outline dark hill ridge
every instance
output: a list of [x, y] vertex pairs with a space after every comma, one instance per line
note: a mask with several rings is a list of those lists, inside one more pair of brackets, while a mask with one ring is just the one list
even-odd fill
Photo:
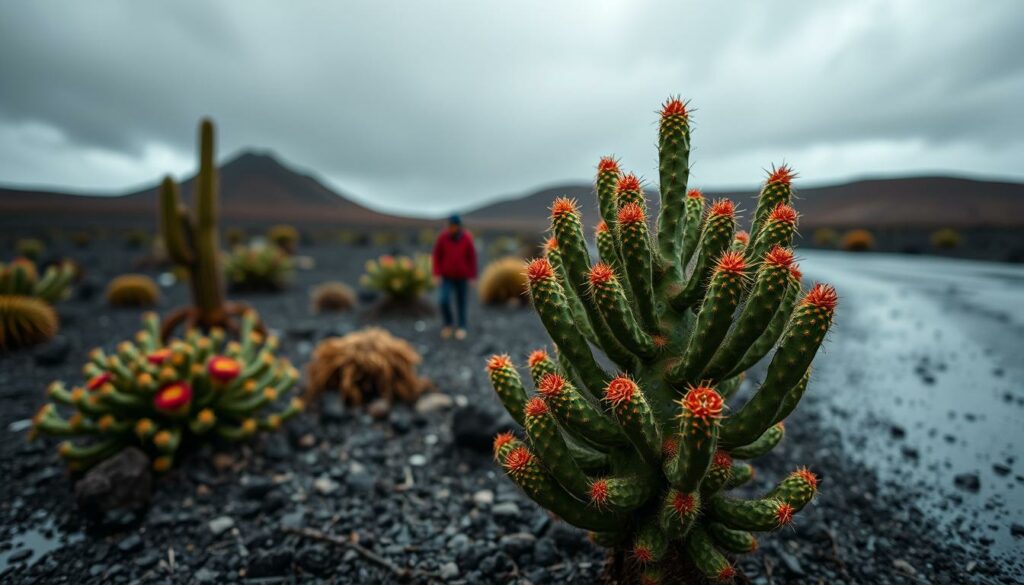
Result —
[[[1024, 184], [945, 177], [906, 178], [861, 180], [837, 185], [799, 188], [797, 192], [803, 229], [819, 226], [885, 228], [929, 228], [945, 226], [957, 228], [992, 227], [1009, 228], [1024, 227]], [[323, 185], [315, 176], [296, 170], [265, 151], [245, 151], [220, 166], [221, 210], [225, 220], [255, 223], [283, 222], [367, 227], [422, 226], [427, 220], [401, 217], [372, 210]], [[0, 187], [0, 222], [21, 225], [91, 223], [154, 223], [158, 194], [156, 186], [118, 196], [83, 195]], [[478, 228], [536, 231], [546, 229], [548, 208], [555, 197], [563, 194], [580, 200], [588, 222], [597, 221], [596, 205], [590, 185], [579, 183], [554, 186], [473, 209], [463, 214]], [[707, 192], [708, 197], [730, 196], [748, 216], [754, 205], [755, 187], [744, 191]], [[194, 181], [190, 178], [181, 185], [187, 199]], [[653, 191], [648, 195], [653, 207], [657, 207]]]
[[[221, 214], [227, 220], [261, 222], [327, 223], [358, 226], [367, 225], [379, 226], [413, 224], [419, 221], [373, 211], [338, 194], [315, 178], [286, 166], [271, 154], [247, 151], [220, 165], [219, 171]], [[89, 220], [106, 217], [126, 221], [155, 219], [158, 200], [158, 184], [143, 190], [115, 196], [82, 195], [21, 189], [0, 189], [0, 216], [28, 221], [37, 218], [74, 218]], [[194, 181], [193, 176], [181, 184], [182, 194], [187, 201], [190, 197]]]
[[[1024, 227], [1024, 184], [945, 177], [914, 177], [906, 178], [861, 180], [837, 185], [801, 188], [797, 183], [797, 208], [802, 217], [801, 226], [805, 228], [820, 226], [843, 227], [946, 227], [963, 228], [986, 227]], [[591, 186], [580, 184], [568, 184], [546, 188], [523, 197], [501, 201], [464, 213], [467, 218], [485, 223], [502, 222], [518, 227], [533, 228], [546, 225], [547, 210], [555, 197], [563, 195], [580, 200], [586, 218], [596, 221], [596, 203]], [[752, 210], [757, 189], [743, 191], [706, 191], [708, 198], [729, 197], [748, 215]], [[657, 197], [653, 191], [648, 193], [653, 215], [657, 208]]]

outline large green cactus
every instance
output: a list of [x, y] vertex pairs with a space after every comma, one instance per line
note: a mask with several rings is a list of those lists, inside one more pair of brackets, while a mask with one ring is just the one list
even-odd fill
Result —
[[[533, 303], [557, 350], [556, 360], [540, 349], [527, 362], [537, 394], [531, 398], [508, 356], [493, 356], [487, 366], [491, 381], [504, 406], [526, 430], [527, 442], [505, 433], [495, 440], [495, 455], [513, 481], [541, 505], [572, 524], [594, 532], [594, 540], [613, 548], [610, 578], [649, 583], [728, 582], [736, 575], [730, 557], [756, 548], [755, 532], [778, 530], [812, 499], [818, 486], [816, 476], [801, 468], [758, 499], [739, 499], [726, 493], [753, 478], [753, 468], [743, 461], [765, 454], [783, 439], [783, 419], [792, 411], [807, 387], [811, 362], [831, 324], [837, 298], [834, 288], [819, 284], [804, 294], [791, 249], [797, 217], [791, 206], [793, 173], [785, 166], [771, 171], [758, 199], [751, 234], [736, 231], [735, 205], [724, 199], [707, 206], [701, 192], [687, 189], [690, 141], [689, 115], [684, 102], [671, 98], [662, 108], [659, 134], [661, 209], [656, 230], [649, 228], [644, 190], [635, 175], [622, 175], [615, 159], [605, 158], [599, 164], [596, 185], [601, 220], [595, 233], [600, 262], [591, 262], [576, 202], [560, 197], [552, 206], [552, 236], [544, 257], [529, 263], [527, 274]], [[744, 404], [728, 409], [725, 403], [741, 385], [745, 370], [776, 348], [763, 383]]]
[[233, 330], [238, 328], [237, 318], [249, 310], [243, 303], [225, 302], [223, 270], [219, 253], [217, 178], [214, 142], [214, 128], [212, 120], [204, 119], [200, 125], [200, 163], [193, 194], [193, 203], [196, 208], [195, 217], [191, 217], [186, 207], [181, 203], [177, 186], [171, 177], [164, 177], [160, 192], [160, 226], [166, 249], [172, 260], [187, 271], [192, 294], [192, 306], [179, 309], [168, 315], [161, 327], [161, 337], [166, 340], [180, 324], [185, 323], [187, 328], [198, 326], [207, 330], [214, 327], [223, 327]]

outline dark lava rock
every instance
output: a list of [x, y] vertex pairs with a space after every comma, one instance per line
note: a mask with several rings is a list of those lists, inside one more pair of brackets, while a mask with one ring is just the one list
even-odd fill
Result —
[[243, 489], [243, 493], [246, 498], [253, 499], [260, 499], [267, 495], [276, 486], [270, 478], [263, 476], [249, 475], [242, 478], [241, 483]]
[[320, 417], [322, 422], [339, 422], [343, 420], [345, 411], [343, 402], [339, 394], [335, 392], [326, 392], [323, 397], [320, 404]]
[[1013, 536], [1017, 538], [1024, 538], [1024, 525], [1017, 523], [1013, 523], [1010, 527], [1010, 531]]
[[332, 554], [323, 545], [311, 545], [303, 548], [299, 550], [296, 556], [296, 561], [301, 568], [306, 571], [313, 574], [322, 576], [329, 573], [335, 561]]
[[51, 341], [37, 350], [34, 355], [34, 359], [35, 363], [41, 366], [54, 366], [62, 364], [65, 362], [71, 350], [71, 344], [66, 337], [59, 335], [54, 337]]
[[974, 493], [977, 493], [980, 489], [980, 477], [975, 473], [962, 473], [964, 474], [959, 474], [954, 477], [954, 484], [957, 488]]
[[491, 412], [471, 403], [465, 406], [457, 408], [453, 413], [451, 427], [455, 444], [460, 447], [485, 453], [491, 452], [492, 448], [493, 438], [496, 434], [505, 430], [501, 420]]
[[149, 459], [140, 449], [129, 447], [94, 467], [75, 486], [75, 497], [79, 507], [86, 516], [94, 520], [99, 520], [107, 513], [119, 509], [142, 509], [148, 506], [151, 494], [152, 480]]
[[132, 534], [118, 542], [117, 547], [122, 553], [132, 553], [141, 549], [143, 545], [142, 539], [136, 534]]
[[268, 577], [284, 575], [290, 571], [293, 558], [293, 552], [289, 549], [276, 549], [268, 551], [260, 551], [253, 556], [249, 563], [247, 571], [247, 577], [252, 578]]

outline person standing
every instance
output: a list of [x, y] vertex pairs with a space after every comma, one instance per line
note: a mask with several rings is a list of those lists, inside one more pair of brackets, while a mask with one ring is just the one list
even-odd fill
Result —
[[452, 336], [453, 318], [451, 306], [452, 296], [455, 302], [455, 338], [461, 340], [466, 338], [466, 307], [469, 283], [477, 278], [477, 255], [471, 235], [463, 229], [461, 218], [456, 214], [449, 218], [447, 228], [439, 234], [433, 249], [432, 260], [433, 273], [435, 280], [440, 280], [439, 300], [443, 321], [441, 336], [446, 339]]

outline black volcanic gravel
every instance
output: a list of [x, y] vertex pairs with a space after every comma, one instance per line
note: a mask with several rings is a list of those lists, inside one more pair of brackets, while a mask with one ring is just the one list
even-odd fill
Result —
[[[110, 346], [137, 330], [137, 312], [105, 309], [101, 296], [62, 304], [62, 342], [67, 346], [0, 356], [0, 475], [0, 581], [7, 583], [387, 583], [400, 581], [396, 571], [408, 571], [416, 583], [593, 583], [600, 572], [604, 554], [576, 530], [552, 520], [505, 479], [488, 455], [454, 444], [450, 410], [424, 414], [400, 406], [383, 422], [331, 403], [290, 423], [286, 431], [235, 449], [203, 448], [157, 481], [151, 509], [140, 517], [114, 518], [102, 529], [88, 528], [75, 509], [72, 488], [54, 452], [54, 441], [25, 442], [25, 422], [41, 403], [44, 386], [55, 377], [74, 381], [91, 345]], [[741, 567], [756, 584], [1019, 583], [1021, 568], [989, 559], [984, 543], [942, 530], [908, 486], [879, 484], [872, 472], [845, 457], [838, 433], [821, 413], [813, 394], [787, 423], [787, 438], [777, 450], [757, 463], [759, 489], [771, 484], [798, 465], [809, 464], [822, 478], [820, 497], [795, 519], [793, 528], [762, 538], [759, 552], [742, 558]], [[485, 414], [503, 417], [482, 368], [491, 352], [509, 352], [520, 362], [547, 338], [531, 310], [473, 308], [471, 336], [466, 342], [440, 342], [436, 319], [383, 319], [382, 326], [411, 341], [424, 356], [423, 374], [459, 405], [472, 404]], [[315, 269], [299, 272], [297, 285], [283, 295], [239, 296], [254, 303], [270, 326], [281, 333], [283, 350], [297, 364], [304, 363], [317, 339], [361, 326], [359, 314], [319, 317], [308, 315], [308, 287], [328, 279], [354, 283], [374, 249], [304, 248], [318, 261]], [[91, 277], [102, 284], [132, 257], [113, 241], [95, 243], [84, 264]], [[184, 301], [183, 286], [168, 288], [162, 311]]]

